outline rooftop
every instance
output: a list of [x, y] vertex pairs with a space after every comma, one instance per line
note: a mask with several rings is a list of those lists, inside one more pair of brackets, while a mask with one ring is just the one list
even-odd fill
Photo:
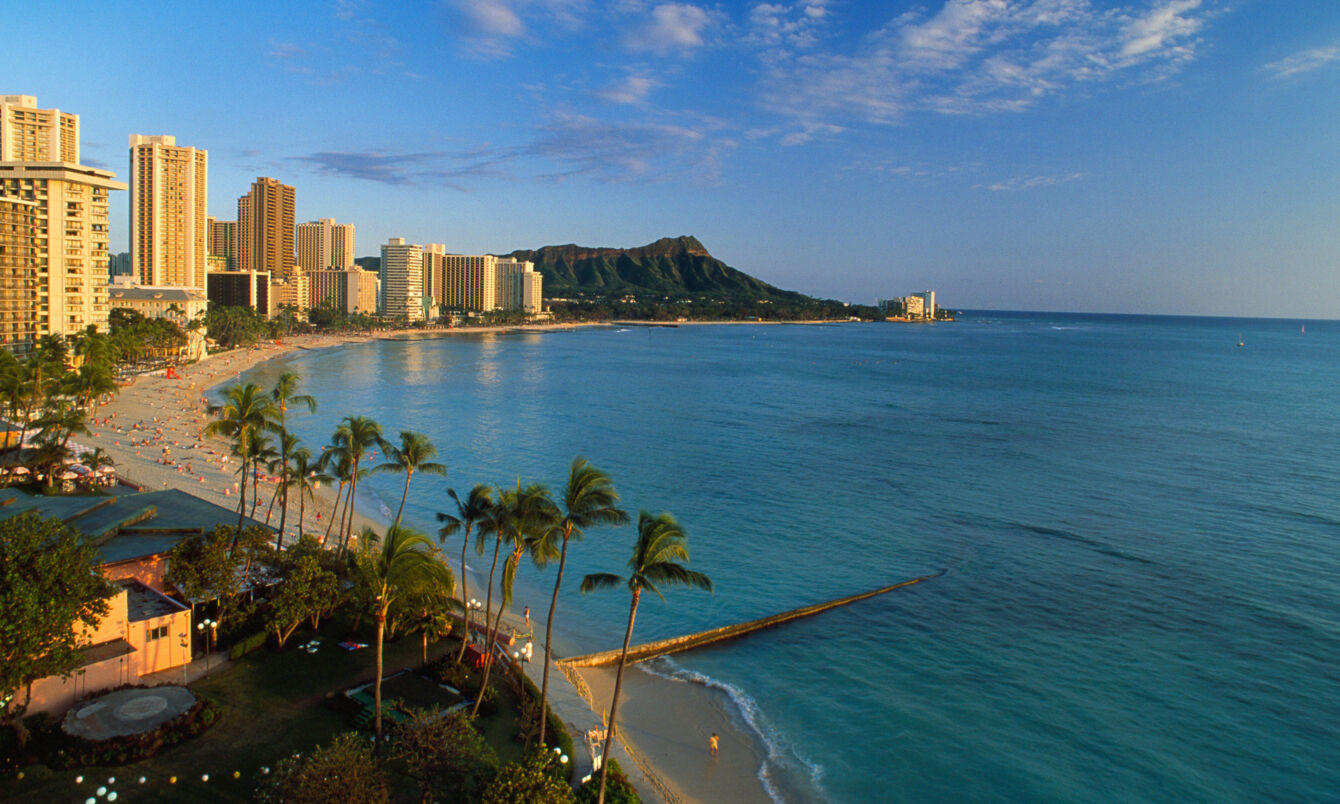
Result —
[[138, 622], [177, 613], [187, 608], [134, 579], [124, 579], [116, 582], [117, 586], [127, 591], [127, 614], [129, 622]]

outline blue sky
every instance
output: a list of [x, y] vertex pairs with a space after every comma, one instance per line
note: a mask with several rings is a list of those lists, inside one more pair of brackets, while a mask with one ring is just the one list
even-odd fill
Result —
[[[763, 3], [549, 0], [297, 3], [43, 3], [6, 24], [0, 92], [38, 95], [39, 104], [81, 114], [84, 160], [127, 174], [128, 134], [174, 134], [180, 143], [210, 150], [210, 214], [235, 218], [235, 200], [258, 174], [296, 185], [299, 220], [329, 217], [357, 224], [358, 254], [374, 254], [388, 236], [444, 243], [454, 252], [501, 252], [553, 243], [635, 247], [662, 236], [693, 234], [725, 262], [782, 287], [860, 303], [932, 287], [949, 307], [1340, 318], [1340, 3], [1335, 0], [932, 0], [922, 3], [821, 0]], [[125, 193], [115, 200], [113, 249], [127, 248]]]

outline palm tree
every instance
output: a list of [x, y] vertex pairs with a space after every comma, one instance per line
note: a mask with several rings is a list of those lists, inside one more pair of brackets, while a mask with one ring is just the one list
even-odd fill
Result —
[[306, 407], [310, 413], [315, 413], [317, 406], [316, 399], [309, 395], [296, 393], [302, 379], [296, 372], [286, 371], [279, 376], [271, 392], [273, 424], [280, 435], [280, 451], [281, 465], [285, 471], [280, 472], [282, 493], [281, 510], [281, 517], [277, 549], [281, 548], [286, 518], [288, 502], [288, 484], [285, 483], [291, 449], [296, 444], [291, 444], [287, 438], [286, 417], [289, 405], [301, 405]]
[[224, 389], [224, 404], [209, 407], [209, 412], [217, 416], [216, 420], [209, 423], [204, 430], [207, 435], [221, 435], [233, 441], [233, 450], [241, 460], [242, 483], [240, 484], [241, 496], [239, 507], [239, 518], [232, 545], [235, 550], [245, 517], [245, 503], [248, 467], [252, 441], [264, 428], [270, 403], [260, 387], [252, 383], [236, 384]]
[[598, 804], [603, 804], [610, 751], [616, 732], [616, 717], [622, 679], [641, 594], [646, 589], [665, 599], [658, 586], [683, 586], [712, 590], [711, 580], [704, 574], [689, 570], [681, 563], [689, 560], [686, 535], [670, 513], [663, 513], [655, 517], [642, 510], [639, 515], [637, 541], [628, 566], [631, 572], [627, 578], [607, 573], [588, 574], [582, 581], [581, 590], [584, 594], [593, 590], [613, 587], [624, 582], [631, 593], [630, 613], [610, 707], [606, 741], [602, 753]]
[[[547, 535], [556, 528], [559, 516], [547, 488], [539, 484], [533, 484], [522, 489], [519, 482], [513, 491], [500, 491], [494, 517], [497, 536], [494, 561], [496, 567], [498, 550], [505, 538], [510, 541], [512, 549], [505, 562], [500, 584], [500, 606], [491, 626], [486, 631], [488, 650], [485, 656], [485, 664], [480, 697], [473, 708], [476, 715], [487, 686], [493, 661], [493, 644], [499, 631], [503, 612], [511, 603], [514, 582], [521, 558], [529, 550], [537, 565], [543, 566], [551, 556], [550, 547], [554, 541]], [[486, 607], [486, 624], [488, 611]]]
[[[619, 496], [608, 475], [589, 464], [585, 458], [579, 456], [573, 460], [563, 498], [564, 513], [557, 530], [562, 539], [558, 559], [557, 576], [547, 618], [544, 643], [544, 662], [541, 693], [541, 713], [546, 712], [553, 626], [560, 588], [562, 584], [569, 541], [574, 538], [581, 539], [585, 528], [601, 525], [623, 525], [629, 521], [628, 513], [617, 507]], [[547, 718], [542, 716], [540, 727], [539, 743], [544, 746]]]
[[493, 507], [492, 489], [484, 484], [477, 484], [469, 493], [463, 502], [453, 489], [448, 489], [448, 494], [455, 503], [457, 510], [455, 514], [444, 512], [437, 513], [437, 518], [443, 525], [439, 532], [439, 537], [442, 541], [462, 530], [464, 537], [461, 552], [461, 602], [464, 610], [465, 624], [465, 631], [457, 658], [458, 665], [463, 659], [464, 652], [470, 636], [470, 610], [468, 602], [468, 588], [466, 564], [466, 553], [470, 540], [470, 531], [475, 524], [486, 522]]
[[348, 495], [346, 502], [347, 521], [341, 546], [341, 553], [345, 548], [352, 530], [357, 487], [360, 476], [359, 463], [369, 447], [379, 444], [385, 452], [387, 445], [382, 436], [381, 426], [371, 418], [360, 416], [347, 416], [341, 421], [347, 435], [347, 445], [350, 464], [350, 477]]
[[438, 451], [425, 434], [403, 429], [400, 433], [401, 443], [399, 447], [389, 444], [383, 445], [388, 463], [379, 465], [372, 470], [373, 473], [405, 473], [406, 479], [401, 501], [394, 522], [399, 523], [406, 503], [410, 482], [416, 471], [424, 473], [445, 476], [448, 472], [445, 464], [430, 462]]
[[330, 483], [333, 479], [331, 476], [318, 471], [320, 467], [318, 462], [314, 462], [311, 451], [304, 447], [294, 449], [290, 456], [291, 465], [290, 469], [294, 485], [297, 490], [300, 505], [298, 531], [299, 541], [304, 537], [305, 501], [314, 498], [314, 489], [322, 482]]
[[374, 726], [376, 737], [376, 753], [380, 754], [382, 725], [381, 710], [381, 688], [383, 672], [383, 643], [388, 609], [397, 597], [417, 584], [435, 583], [454, 594], [454, 579], [450, 569], [437, 558], [434, 547], [427, 536], [399, 526], [393, 526], [387, 532], [380, 549], [371, 555], [363, 564], [364, 579], [370, 593], [376, 625], [376, 678], [374, 690]]
[[259, 477], [261, 473], [261, 467], [277, 459], [278, 453], [273, 440], [263, 432], [258, 432], [252, 437], [250, 455], [251, 467], [250, 476], [253, 488], [253, 497], [251, 507], [251, 518], [255, 519], [256, 508], [259, 502]]

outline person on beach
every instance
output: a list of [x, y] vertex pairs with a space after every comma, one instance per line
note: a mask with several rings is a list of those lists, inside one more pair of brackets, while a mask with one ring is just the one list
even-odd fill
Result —
[[709, 739], [709, 752], [712, 757], [717, 757], [719, 749], [719, 736], [714, 732]]
[[528, 629], [532, 628], [531, 627], [530, 610], [527, 605], [524, 609], [524, 613], [525, 623]]

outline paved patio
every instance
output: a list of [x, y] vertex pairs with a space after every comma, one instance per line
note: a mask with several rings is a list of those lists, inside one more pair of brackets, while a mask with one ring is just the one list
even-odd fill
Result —
[[147, 732], [189, 710], [196, 702], [195, 695], [182, 686], [159, 686], [144, 688], [132, 688], [104, 695], [78, 705], [65, 716], [62, 727], [67, 734], [95, 741]]

